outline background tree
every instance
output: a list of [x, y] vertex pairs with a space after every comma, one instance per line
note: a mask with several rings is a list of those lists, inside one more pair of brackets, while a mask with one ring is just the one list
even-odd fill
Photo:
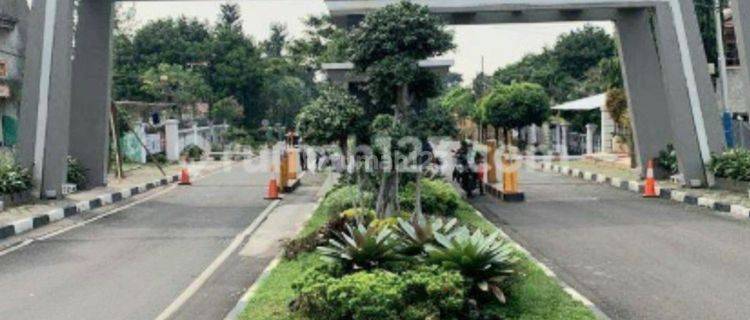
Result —
[[211, 53], [208, 59], [208, 65], [206, 69], [206, 78], [217, 97], [235, 97], [240, 105], [244, 107], [244, 119], [242, 123], [247, 127], [259, 127], [262, 119], [267, 115], [265, 105], [261, 103], [265, 76], [265, 67], [261, 57], [260, 50], [243, 33], [238, 4], [226, 4], [222, 5], [218, 23], [214, 29], [209, 47]]
[[[419, 67], [418, 61], [442, 54], [454, 48], [453, 35], [446, 30], [444, 22], [430, 13], [427, 7], [404, 1], [397, 4], [393, 4], [368, 14], [351, 35], [351, 59], [357, 70], [368, 75], [367, 90], [377, 103], [395, 106], [393, 111], [394, 125], [401, 125], [404, 116], [410, 113], [410, 108], [438, 93], [440, 82], [431, 72]], [[380, 216], [398, 211], [397, 197], [399, 181], [397, 172], [383, 172], [376, 206], [376, 210]], [[421, 197], [418, 177], [417, 182], [415, 211], [421, 214]]]
[[241, 122], [244, 116], [244, 109], [234, 97], [228, 97], [218, 101], [212, 106], [210, 114], [212, 119], [217, 122], [224, 122], [234, 124]]
[[615, 56], [617, 52], [616, 44], [611, 36], [601, 28], [587, 25], [581, 29], [575, 30], [560, 36], [553, 50], [555, 58], [559, 64], [559, 70], [571, 76], [575, 79], [580, 80], [590, 68], [597, 66], [602, 59], [609, 58]]
[[602, 92], [581, 92], [581, 82], [590, 82], [586, 85], [591, 85], [587, 72], [593, 68], [598, 68], [600, 60], [609, 59], [616, 59], [617, 54], [615, 40], [601, 28], [588, 25], [582, 28], [574, 30], [559, 37], [555, 45], [551, 48], [545, 49], [542, 53], [528, 55], [518, 62], [499, 69], [493, 75], [495, 82], [506, 85], [515, 82], [527, 82], [536, 83], [544, 87], [551, 99], [551, 103], [558, 104], [581, 98]]
[[335, 141], [342, 150], [346, 150], [346, 145], [348, 137], [359, 130], [358, 119], [364, 115], [364, 110], [355, 98], [342, 89], [335, 87], [325, 87], [318, 98], [311, 103], [302, 108], [297, 117], [297, 124], [300, 136], [306, 143], [314, 145], [325, 145]]
[[288, 49], [292, 57], [298, 64], [306, 66], [312, 69], [319, 69], [322, 63], [329, 63], [347, 61], [349, 60], [349, 52], [350, 42], [348, 36], [348, 32], [344, 29], [339, 28], [333, 24], [330, 16], [325, 15], [323, 16], [310, 16], [305, 21], [306, 30], [301, 38], [295, 39], [289, 44]]
[[497, 128], [503, 129], [505, 136], [506, 146], [510, 146], [512, 143], [511, 129], [519, 129], [534, 124], [540, 125], [549, 118], [550, 114], [549, 103], [549, 98], [543, 87], [537, 84], [527, 83], [516, 83], [509, 85], [501, 85], [496, 87], [484, 98], [479, 103], [481, 109], [487, 122]]
[[206, 101], [211, 95], [210, 87], [205, 82], [201, 76], [193, 71], [187, 70], [178, 65], [160, 64], [158, 67], [147, 70], [142, 77], [142, 90], [153, 98], [154, 101], [172, 102], [177, 104], [181, 107], [188, 106], [193, 106], [196, 102]]
[[[442, 95], [436, 103], [449, 112], [455, 117], [456, 122], [462, 122], [468, 119], [473, 119], [476, 107], [476, 101], [473, 93], [471, 89], [460, 87], [454, 87]], [[471, 132], [468, 133], [462, 132], [461, 135], [471, 134]]]
[[288, 35], [286, 26], [282, 24], [278, 23], [272, 23], [270, 29], [271, 27], [271, 34], [268, 40], [264, 41], [262, 45], [264, 50], [267, 57], [273, 57], [277, 58], [282, 56], [285, 47], [287, 42]]

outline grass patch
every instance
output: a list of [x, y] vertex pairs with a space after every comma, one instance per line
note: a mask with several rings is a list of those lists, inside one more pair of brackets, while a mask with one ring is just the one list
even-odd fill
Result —
[[[509, 287], [508, 304], [498, 307], [499, 311], [506, 319], [529, 320], [595, 320], [595, 316], [582, 304], [574, 300], [560, 288], [556, 281], [550, 278], [532, 262], [526, 256], [521, 261], [519, 272], [522, 276]], [[251, 320], [309, 320], [301, 316], [290, 313], [288, 307], [289, 303], [296, 297], [291, 285], [301, 277], [307, 269], [323, 263], [318, 254], [314, 253], [301, 254], [296, 260], [283, 260], [260, 285], [256, 293], [249, 302], [240, 319]], [[480, 229], [486, 232], [493, 232], [497, 229], [491, 222], [476, 214], [474, 208], [462, 200], [454, 215], [462, 222]], [[308, 222], [299, 237], [310, 234], [325, 224], [328, 218], [327, 212], [319, 208]]]
[[307, 269], [314, 266], [323, 263], [319, 255], [312, 253], [300, 255], [296, 260], [286, 260], [280, 263], [260, 285], [258, 290], [249, 302], [240, 319], [253, 320], [275, 320], [284, 319], [291, 320], [304, 318], [290, 313], [288, 306], [291, 301], [295, 298], [295, 294], [291, 286]]
[[[315, 253], [301, 254], [296, 260], [284, 260], [271, 272], [269, 276], [260, 283], [258, 289], [255, 294], [250, 300], [240, 319], [253, 320], [277, 320], [284, 319], [291, 320], [304, 318], [295, 315], [289, 312], [288, 305], [295, 297], [294, 292], [290, 286], [301, 277], [307, 269], [323, 263], [318, 254]], [[319, 207], [308, 221], [298, 237], [304, 237], [314, 232], [326, 223], [328, 216], [324, 209]]]

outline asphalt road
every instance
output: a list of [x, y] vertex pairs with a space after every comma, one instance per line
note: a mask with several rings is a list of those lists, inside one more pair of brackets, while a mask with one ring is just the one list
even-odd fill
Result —
[[714, 215], [708, 210], [663, 200], [646, 200], [633, 193], [576, 179], [538, 172], [522, 172], [522, 187], [529, 201], [521, 204], [504, 204], [488, 197], [476, 198], [472, 203], [490, 219], [557, 273], [562, 279], [591, 300], [605, 313], [613, 319], [723, 319], [750, 319], [750, 223], [727, 220]]
[[[98, 220], [0, 256], [0, 319], [154, 319], [164, 311], [229, 245], [237, 235], [243, 232], [270, 203], [262, 199], [266, 186], [268, 174], [244, 172], [239, 165], [230, 170], [216, 173], [188, 187], [178, 187], [154, 198]], [[240, 294], [249, 286], [272, 258], [271, 254], [258, 257], [239, 257], [233, 253], [192, 297], [173, 315], [173, 319], [221, 319], [231, 310]], [[297, 197], [314, 198], [314, 191], [303, 189]]]

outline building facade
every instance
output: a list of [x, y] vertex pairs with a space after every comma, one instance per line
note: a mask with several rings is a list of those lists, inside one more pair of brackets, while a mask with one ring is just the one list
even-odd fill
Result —
[[25, 47], [25, 40], [26, 20], [29, 10], [25, 0], [2, 0], [0, 4], [0, 147], [11, 148], [17, 144], [18, 130], [18, 120], [21, 96], [21, 81], [23, 77], [23, 55]]

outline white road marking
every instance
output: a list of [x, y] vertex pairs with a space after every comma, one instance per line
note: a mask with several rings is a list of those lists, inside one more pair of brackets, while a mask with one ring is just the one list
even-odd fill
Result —
[[276, 207], [280, 202], [280, 200], [275, 200], [254, 220], [252, 224], [241, 233], [236, 236], [230, 244], [204, 271], [155, 319], [158, 320], [166, 320], [176, 312], [188, 301], [191, 296], [197, 292], [200, 288], [230, 256], [233, 252], [237, 250], [244, 240], [255, 232], [261, 224]]

